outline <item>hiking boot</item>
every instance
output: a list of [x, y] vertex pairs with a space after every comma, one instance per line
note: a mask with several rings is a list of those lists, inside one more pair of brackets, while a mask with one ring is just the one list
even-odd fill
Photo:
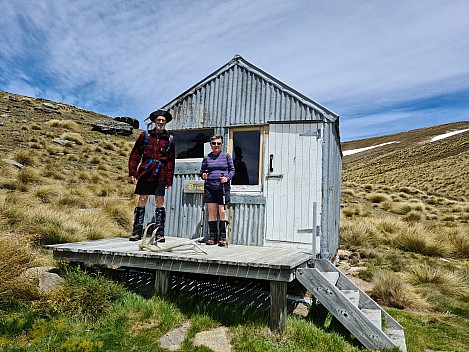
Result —
[[217, 231], [217, 221], [210, 221], [208, 222], [209, 226], [209, 238], [206, 242], [206, 245], [213, 245], [216, 243]]
[[155, 211], [155, 224], [158, 229], [156, 233], [155, 240], [155, 242], [163, 243], [165, 242], [164, 231], [166, 216], [165, 208], [163, 207], [161, 208], [156, 208]]
[[137, 206], [134, 210], [134, 220], [132, 234], [129, 238], [129, 241], [137, 241], [142, 239], [143, 235], [143, 227], [145, 212], [145, 207], [139, 207]]
[[228, 222], [226, 221], [220, 221], [219, 228], [219, 235], [218, 246], [220, 246], [224, 247], [227, 245], [226, 236], [226, 227]]

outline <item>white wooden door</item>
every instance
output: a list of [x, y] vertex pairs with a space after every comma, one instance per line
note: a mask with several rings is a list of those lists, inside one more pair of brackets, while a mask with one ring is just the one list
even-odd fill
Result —
[[321, 185], [322, 155], [320, 146], [322, 141], [321, 134], [321, 125], [317, 123], [297, 123], [295, 124], [273, 124], [269, 126], [266, 153], [266, 161], [264, 170], [266, 170], [266, 212], [265, 241], [266, 245], [282, 245], [310, 249], [316, 235], [320, 217], [319, 213], [321, 197]]

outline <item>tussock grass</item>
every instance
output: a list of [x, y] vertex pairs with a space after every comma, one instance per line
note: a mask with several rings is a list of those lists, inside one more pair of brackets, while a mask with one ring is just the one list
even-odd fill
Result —
[[402, 218], [403, 221], [410, 223], [414, 223], [419, 222], [422, 218], [422, 214], [418, 212], [413, 210], [404, 216]]
[[387, 194], [381, 193], [371, 193], [367, 198], [373, 203], [391, 202], [391, 197]]
[[341, 210], [342, 214], [347, 217], [351, 218], [355, 216], [358, 216], [362, 214], [362, 208], [360, 205], [354, 204], [353, 205], [349, 205], [342, 209]]
[[41, 183], [41, 176], [39, 173], [35, 168], [31, 167], [23, 167], [25, 168], [21, 169], [17, 176], [17, 181], [24, 185], [33, 184], [37, 184]]
[[16, 151], [13, 155], [13, 159], [19, 163], [24, 165], [25, 166], [35, 166], [38, 162], [35, 152], [27, 151], [19, 150], [21, 151]]
[[361, 221], [357, 222], [341, 225], [340, 232], [341, 230], [341, 246], [347, 248], [351, 248], [361, 246], [369, 245], [375, 242], [379, 236], [379, 235], [375, 228], [368, 222]]
[[0, 217], [2, 224], [2, 228], [9, 231], [21, 224], [24, 218], [24, 211], [25, 207], [32, 205], [25, 201], [17, 194], [10, 193], [5, 196], [1, 205], [0, 210]]
[[394, 234], [398, 232], [399, 231], [399, 227], [402, 226], [398, 221], [398, 220], [391, 218], [385, 218], [381, 219], [378, 219], [377, 224], [377, 229], [383, 233], [386, 234]]
[[410, 288], [408, 284], [395, 273], [376, 270], [373, 274], [372, 284], [373, 286], [371, 293], [371, 297], [381, 304], [390, 307], [394, 307], [400, 309], [408, 308], [411, 306], [413, 297], [410, 293]]
[[106, 150], [115, 151], [118, 149], [114, 143], [109, 141], [102, 141], [99, 143], [99, 147], [100, 146]]
[[436, 235], [436, 234], [426, 229], [422, 226], [415, 225], [414, 227], [410, 225], [399, 232], [394, 240], [395, 245], [399, 248], [403, 250], [421, 254], [432, 257], [436, 256], [447, 257], [451, 252], [451, 248], [448, 243], [440, 240]]
[[412, 210], [412, 206], [408, 203], [402, 203], [398, 202], [400, 203], [393, 203], [390, 208], [389, 210], [394, 213], [400, 215], [404, 215], [408, 213]]
[[79, 125], [75, 122], [72, 120], [61, 120], [53, 119], [47, 122], [47, 123], [49, 127], [53, 127], [60, 128], [72, 131], [78, 131], [79, 129]]
[[114, 199], [103, 200], [102, 208], [103, 212], [107, 215], [117, 224], [127, 230], [130, 230], [131, 226], [133, 223], [133, 215], [129, 207], [123, 207], [122, 204], [117, 204]]
[[74, 208], [84, 209], [89, 207], [89, 205], [88, 201], [84, 198], [77, 195], [76, 195], [65, 193], [66, 194], [62, 194], [58, 200], [58, 205], [67, 207]]
[[0, 257], [0, 302], [4, 303], [11, 299], [34, 299], [37, 295], [37, 290], [30, 281], [26, 280], [23, 276], [24, 272], [30, 267], [34, 265], [36, 255], [34, 251], [27, 242], [13, 234], [5, 233], [7, 234], [0, 234], [0, 251], [2, 254]]
[[451, 245], [453, 249], [452, 250], [452, 254], [454, 257], [465, 258], [469, 258], [469, 234], [458, 227], [457, 229], [452, 229], [448, 230], [447, 239]]
[[63, 154], [65, 150], [64, 148], [58, 145], [47, 144], [45, 148], [48, 154], [51, 155]]
[[456, 298], [469, 297], [469, 286], [465, 284], [461, 276], [454, 274], [455, 273], [444, 269], [436, 263], [426, 264], [411, 268], [410, 268], [408, 273], [409, 281], [416, 286], [425, 285], [436, 288], [443, 294]]
[[60, 137], [67, 140], [74, 142], [79, 145], [83, 145], [85, 142], [84, 143], [84, 138], [78, 133], [68, 132], [64, 132]]
[[0, 159], [0, 180], [4, 178], [9, 178], [15, 175], [16, 171], [12, 165], [11, 165], [5, 161]]
[[60, 195], [60, 191], [57, 191], [57, 187], [49, 186], [40, 186], [34, 191], [34, 195], [38, 198], [41, 203], [50, 203]]

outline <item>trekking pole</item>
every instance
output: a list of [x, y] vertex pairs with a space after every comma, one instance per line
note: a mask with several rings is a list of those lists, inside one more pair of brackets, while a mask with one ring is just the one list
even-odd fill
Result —
[[[225, 188], [223, 183], [222, 185], [222, 198], [224, 209], [226, 225], [226, 247], [228, 247], [229, 233], [228, 229], [229, 227], [228, 215], [227, 212], [226, 201]], [[222, 172], [222, 177], [224, 177], [224, 175]]]
[[[202, 195], [202, 203], [201, 201], [202, 206], [201, 219], [200, 229], [200, 233], [199, 242], [203, 242], [203, 237], [204, 239], [203, 233], [203, 229], [205, 218], [205, 190], [207, 179], [204, 180], [204, 185]], [[204, 170], [202, 173], [202, 174], [206, 173], [208, 178], [208, 170]]]

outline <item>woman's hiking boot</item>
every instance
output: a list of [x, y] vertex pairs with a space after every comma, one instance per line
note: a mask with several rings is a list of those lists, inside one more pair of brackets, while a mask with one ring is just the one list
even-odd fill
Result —
[[209, 238], [206, 242], [206, 245], [215, 245], [216, 241], [217, 233], [218, 232], [217, 225], [217, 221], [210, 221], [208, 222], [209, 226]]
[[228, 222], [226, 221], [220, 221], [219, 226], [219, 235], [218, 246], [220, 246], [224, 247], [227, 245], [226, 238], [226, 226]]

